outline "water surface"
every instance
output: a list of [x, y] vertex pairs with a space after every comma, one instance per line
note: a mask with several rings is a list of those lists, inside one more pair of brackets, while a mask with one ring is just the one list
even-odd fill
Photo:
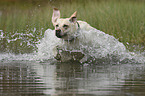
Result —
[[114, 64], [116, 65], [108, 64], [109, 65], [103, 64], [99, 65], [89, 64], [82, 64], [75, 62], [61, 63], [49, 61], [41, 63], [39, 63], [35, 61], [20, 61], [16, 60], [18, 61], [8, 61], [0, 62], [0, 95], [3, 96], [17, 96], [15, 95], [22, 96], [75, 96], [117, 96], [115, 95], [122, 96], [145, 96], [145, 65], [143, 64]]

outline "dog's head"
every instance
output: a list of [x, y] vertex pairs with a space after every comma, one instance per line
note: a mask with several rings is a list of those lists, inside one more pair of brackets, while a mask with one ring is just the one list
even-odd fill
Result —
[[60, 11], [56, 8], [54, 8], [53, 11], [52, 22], [55, 28], [55, 35], [59, 38], [61, 38], [65, 40], [70, 40], [74, 39], [74, 35], [75, 35], [78, 29], [77, 18], [76, 19], [77, 12], [74, 12], [70, 18], [66, 18], [64, 19], [60, 18]]

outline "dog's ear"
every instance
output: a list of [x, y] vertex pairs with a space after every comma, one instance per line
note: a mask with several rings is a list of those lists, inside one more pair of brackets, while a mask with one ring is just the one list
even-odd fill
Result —
[[53, 8], [53, 10], [52, 21], [53, 25], [57, 20], [59, 17], [60, 19], [60, 12], [57, 8]]
[[73, 13], [70, 18], [69, 17], [70, 22], [76, 23], [77, 21], [77, 11]]

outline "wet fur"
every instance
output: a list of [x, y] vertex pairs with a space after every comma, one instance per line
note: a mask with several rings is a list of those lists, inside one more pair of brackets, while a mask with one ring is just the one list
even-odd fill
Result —
[[61, 40], [65, 41], [63, 45], [61, 46], [56, 46], [53, 51], [55, 59], [57, 59], [59, 61], [64, 62], [68, 61], [73, 60], [77, 61], [82, 62], [84, 61], [86, 57], [85, 56], [82, 52], [72, 52], [65, 50], [62, 49], [63, 46], [66, 46], [77, 47], [78, 45], [79, 38], [77, 38], [77, 34], [79, 33], [79, 29], [82, 30], [86, 30], [86, 31], [91, 29], [95, 29], [94, 28], [90, 26], [87, 22], [81, 21], [77, 21], [77, 12], [75, 12], [70, 16], [72, 17], [66, 18], [60, 18], [60, 11], [56, 8], [54, 8], [53, 11], [52, 21], [53, 25], [55, 28], [55, 33], [56, 37], [60, 38]]

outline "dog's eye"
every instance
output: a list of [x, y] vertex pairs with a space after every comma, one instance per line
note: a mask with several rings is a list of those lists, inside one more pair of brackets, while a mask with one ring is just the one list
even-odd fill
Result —
[[60, 26], [58, 25], [57, 23], [56, 27]]
[[63, 25], [63, 28], [67, 29], [69, 26], [67, 25]]

